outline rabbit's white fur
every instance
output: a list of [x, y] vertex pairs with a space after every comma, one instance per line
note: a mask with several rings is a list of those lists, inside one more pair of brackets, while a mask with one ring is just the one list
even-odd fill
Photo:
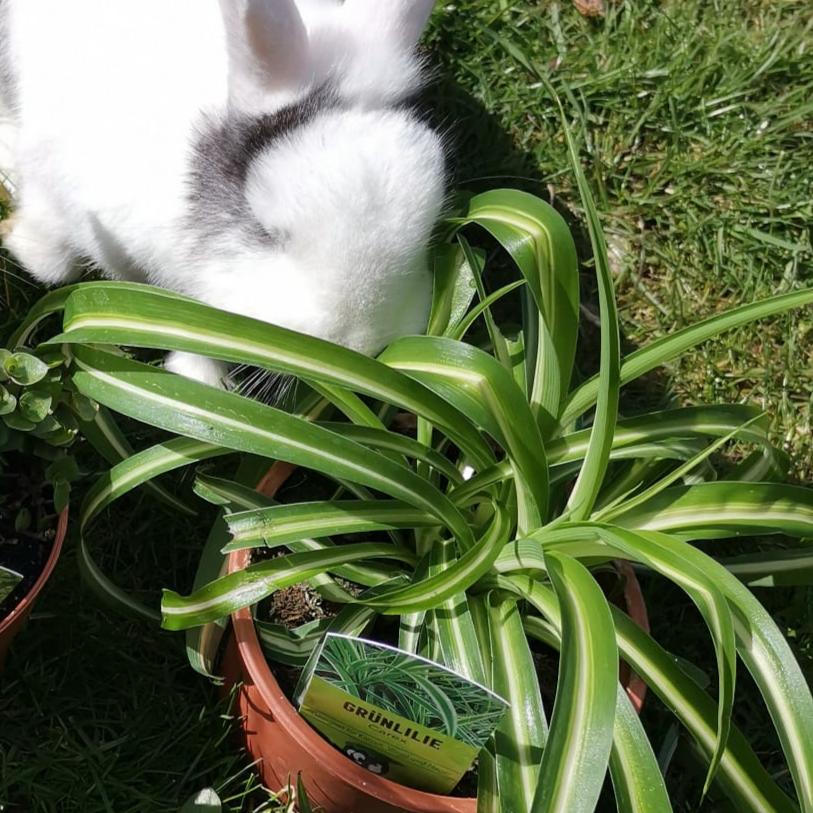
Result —
[[[14, 77], [0, 92], [9, 102], [16, 130], [11, 172], [19, 184], [18, 206], [6, 245], [40, 282], [59, 285], [75, 277], [86, 259], [112, 278], [146, 281], [195, 296], [215, 306], [336, 341], [370, 354], [398, 335], [423, 329], [432, 292], [425, 247], [442, 204], [444, 169], [439, 137], [398, 104], [417, 89], [421, 69], [414, 49], [433, 4], [432, 0], [137, 0], [0, 0], [7, 32], [4, 61]], [[264, 116], [285, 115], [292, 104], [294, 122], [248, 157], [241, 177], [221, 203], [215, 163], [230, 155], [216, 134], [233, 122], [232, 136]], [[186, 375], [214, 383], [223, 372], [212, 362], [177, 353], [167, 366]]]

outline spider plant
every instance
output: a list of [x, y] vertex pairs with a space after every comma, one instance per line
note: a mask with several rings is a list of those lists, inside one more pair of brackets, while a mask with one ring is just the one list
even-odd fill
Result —
[[[78, 466], [68, 450], [77, 434], [79, 420], [92, 420], [97, 406], [63, 384], [63, 354], [52, 351], [35, 355], [17, 347], [14, 352], [0, 347], [0, 473], [19, 481], [22, 473], [16, 469], [9, 455], [18, 454], [35, 463], [34, 470], [53, 490], [53, 505], [58, 514], [68, 505], [72, 481], [79, 476]], [[6, 614], [2, 611], [4, 602], [18, 603], [11, 598], [13, 592], [22, 590], [23, 575], [0, 563], [0, 622]], [[15, 511], [14, 526], [17, 532], [29, 532], [33, 517], [27, 505]], [[14, 488], [0, 496], [0, 508], [5, 510], [12, 501]], [[31, 495], [23, 488], [26, 502], [31, 502]], [[27, 544], [23, 541], [15, 543], [16, 547]], [[38, 537], [35, 544], [40, 545]]]
[[[479, 761], [479, 811], [576, 813], [595, 810], [608, 770], [619, 812], [653, 813], [672, 809], [653, 746], [617, 678], [620, 657], [629, 663], [684, 726], [706, 763], [705, 793], [713, 782], [743, 812], [813, 811], [813, 702], [808, 684], [780, 630], [746, 584], [757, 579], [787, 583], [809, 577], [813, 556], [804, 548], [779, 548], [727, 564], [714, 554], [719, 539], [755, 535], [813, 536], [813, 490], [784, 483], [788, 460], [770, 443], [767, 417], [748, 405], [691, 407], [629, 417], [619, 414], [620, 388], [725, 330], [813, 303], [813, 289], [790, 292], [719, 314], [622, 356], [611, 272], [602, 227], [571, 136], [566, 131], [594, 255], [601, 318], [600, 371], [591, 379], [572, 385], [580, 313], [578, 264], [573, 239], [560, 214], [539, 199], [508, 189], [473, 197], [464, 213], [448, 222], [444, 241], [434, 254], [436, 291], [428, 335], [400, 339], [374, 360], [320, 340], [219, 311], [173, 293], [130, 284], [85, 283], [55, 292], [41, 301], [20, 333], [24, 338], [48, 314], [61, 313], [63, 331], [50, 342], [66, 349], [74, 388], [103, 407], [92, 425], [102, 446], [123, 458], [88, 494], [83, 509], [80, 560], [89, 582], [110, 600], [171, 630], [187, 630], [190, 658], [201, 672], [211, 671], [212, 642], [229, 613], [303, 580], [344, 608], [335, 619], [292, 632], [268, 624], [260, 631], [273, 658], [300, 664], [325, 630], [360, 633], [382, 615], [399, 617], [401, 647], [430, 656], [490, 686], [512, 706]], [[199, 474], [197, 494], [224, 507], [229, 538], [216, 529], [205, 547], [195, 591], [189, 596], [166, 590], [159, 614], [112, 583], [94, 561], [86, 533], [94, 517], [116, 498], [162, 473], [237, 451], [247, 458], [236, 481]], [[616, 560], [627, 560], [679, 585], [698, 608], [716, 661], [715, 697], [706, 692], [697, 676], [610, 603], [594, 577]], [[288, 412], [172, 375], [120, 353], [121, 346], [186, 351], [296, 377], [308, 390], [296, 409]], [[774, 721], [793, 784], [792, 797], [779, 787], [732, 720], [738, 661], [750, 672]], [[278, 505], [249, 488], [271, 461], [285, 461], [336, 481], [337, 499]], [[468, 241], [478, 229], [504, 248], [519, 272], [516, 280], [486, 294], [487, 263]], [[543, 705], [530, 646], [537, 640], [560, 651], [558, 686], [552, 710]], [[173, 438], [131, 455], [109, 414], [118, 413], [174, 434]], [[223, 552], [240, 548], [286, 551], [231, 575], [221, 575]], [[521, 328], [510, 334], [495, 314], [495, 304], [516, 289], [524, 302]], [[735, 466], [719, 465], [715, 452], [734, 440], [754, 450]], [[414, 415], [416, 430], [410, 437], [389, 428], [395, 412]], [[380, 534], [379, 541], [349, 542], [344, 536], [362, 531]], [[470, 339], [483, 324], [485, 340]], [[348, 580], [364, 592], [347, 592]]]

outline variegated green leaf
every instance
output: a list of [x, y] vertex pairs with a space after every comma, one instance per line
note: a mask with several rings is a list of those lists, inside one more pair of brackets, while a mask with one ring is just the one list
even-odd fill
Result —
[[461, 477], [459, 471], [448, 459], [431, 448], [407, 436], [386, 430], [382, 430], [371, 427], [345, 423], [331, 422], [320, 422], [320, 425], [329, 430], [374, 449], [391, 451], [413, 459], [422, 461], [434, 468], [452, 482], [457, 483], [461, 482]]
[[508, 511], [497, 503], [493, 518], [486, 531], [473, 548], [469, 549], [445, 570], [402, 588], [398, 588], [366, 603], [384, 614], [400, 614], [433, 608], [458, 594], [467, 590], [488, 572], [506, 541], [510, 528]]
[[225, 454], [228, 450], [204, 441], [178, 437], [129, 457], [115, 466], [98, 480], [88, 492], [83, 503], [80, 518], [79, 569], [85, 581], [101, 599], [128, 614], [157, 620], [158, 613], [114, 584], [98, 565], [92, 556], [87, 536], [88, 529], [93, 521], [107, 506], [120, 497], [163, 473], [200, 461]]
[[[705, 570], [717, 583], [732, 607], [739, 654], [758, 686], [772, 718], [793, 778], [803, 813], [813, 812], [813, 697], [810, 686], [785, 638], [770, 615], [749, 590], [721, 565], [688, 544], [682, 552], [688, 561]], [[652, 540], [663, 541], [664, 534], [643, 534]]]
[[590, 187], [585, 176], [574, 139], [564, 109], [553, 87], [543, 78], [544, 83], [558, 110], [568, 148], [571, 168], [576, 180], [582, 204], [585, 211], [596, 270], [601, 324], [600, 365], [597, 383], [596, 406], [589, 444], [581, 470], [567, 502], [566, 512], [573, 521], [580, 521], [589, 517], [597, 499], [609, 462], [619, 405], [621, 352], [618, 317], [608, 251], [599, 216]]
[[717, 656], [717, 666], [719, 685], [718, 735], [716, 747], [709, 765], [705, 789], [707, 791], [724, 752], [729, 733], [735, 692], [736, 670], [736, 641], [732, 616], [725, 597], [715, 580], [709, 577], [708, 568], [691, 562], [692, 554], [687, 544], [665, 535], [646, 537], [618, 528], [599, 527], [598, 536], [615, 549], [648, 566], [684, 589], [699, 609], [711, 633]]
[[611, 521], [613, 517], [623, 513], [634, 511], [638, 507], [646, 503], [675, 483], [682, 479], [687, 478], [690, 472], [703, 464], [707, 464], [708, 458], [730, 440], [739, 435], [741, 431], [764, 416], [761, 415], [705, 447], [680, 465], [672, 469], [649, 486], [643, 488], [633, 495], [626, 496], [594, 514], [595, 521]]
[[559, 678], [549, 734], [540, 768], [539, 779], [531, 809], [533, 813], [592, 813], [598, 800], [608, 766], [612, 746], [616, 701], [618, 658], [613, 622], [606, 599], [587, 569], [570, 557], [557, 553], [550, 553], [545, 556], [548, 574], [554, 587], [560, 606], [562, 643]]
[[509, 708], [495, 734], [495, 771], [496, 791], [501, 813], [509, 811], [530, 812], [539, 784], [539, 768], [548, 739], [548, 726], [542, 702], [535, 663], [523, 630], [522, 617], [515, 600], [495, 600], [489, 610], [490, 651], [492, 658], [492, 689], [509, 702]]
[[[714, 316], [657, 340], [626, 357], [621, 367], [620, 378], [622, 386], [665, 364], [690, 349], [725, 332], [761, 319], [813, 304], [813, 287], [767, 298]], [[561, 419], [562, 426], [566, 426], [591, 407], [596, 401], [599, 390], [599, 379], [594, 377], [580, 386], [570, 394]]]
[[[626, 691], [619, 683], [616, 688], [617, 697], [613, 737], [613, 746], [610, 758], [610, 769], [616, 801], [619, 813], [671, 813], [672, 809], [662, 773], [641, 721]], [[534, 637], [557, 650], [561, 650], [561, 630], [550, 623], [539, 618], [530, 619]]]
[[[472, 619], [467, 595], [462, 592], [437, 605], [433, 612], [434, 629], [437, 635], [443, 662], [448, 668], [481, 684], [487, 683], [485, 670], [480, 651], [480, 644]], [[430, 575], [444, 572], [454, 564], [454, 545], [448, 539], [434, 544], [431, 553], [431, 566]]]
[[[611, 608], [620, 654], [675, 713], [707, 754], [711, 756], [716, 740], [717, 705], [680, 666], [674, 656], [664, 650], [623, 613]], [[720, 764], [717, 780], [728, 796], [743, 810], [753, 813], [792, 813], [799, 810], [774, 782], [739, 730], [732, 726], [728, 744]], [[559, 610], [553, 592], [537, 582], [512, 577], [511, 583], [517, 581], [519, 591], [531, 600], [545, 616], [559, 624]], [[529, 634], [547, 640], [548, 634], [544, 626], [540, 631], [538, 619], [527, 617], [524, 623]]]
[[163, 628], [173, 630], [181, 630], [202, 625], [227, 615], [241, 608], [253, 605], [274, 592], [306, 580], [315, 575], [355, 561], [379, 558], [401, 560], [403, 555], [394, 545], [380, 543], [359, 543], [289, 555], [258, 563], [224, 577], [185, 597], [169, 590], [164, 591], [162, 606]]
[[235, 450], [287, 461], [373, 488], [432, 512], [439, 511], [461, 544], [470, 547], [473, 543], [472, 532], [459, 511], [430, 483], [407, 468], [377, 453], [301, 418], [228, 392], [185, 379], [128, 359], [84, 347], [76, 347], [74, 383], [82, 393], [108, 407], [152, 425]]
[[403, 528], [431, 527], [437, 525], [437, 518], [400, 501], [388, 500], [365, 501], [361, 500], [336, 501], [314, 502], [279, 505], [226, 515], [226, 519], [233, 541], [225, 547], [225, 551], [267, 546], [272, 547], [295, 542], [305, 537], [316, 539], [328, 536]]
[[532, 195], [514, 190], [501, 189], [488, 192], [471, 198], [466, 216], [454, 222], [456, 228], [476, 224], [491, 234], [505, 249], [513, 259], [526, 281], [531, 300], [540, 316], [539, 321], [544, 330], [540, 343], [540, 351], [535, 355], [530, 400], [531, 409], [539, 413], [543, 425], [558, 415], [560, 402], [567, 393], [572, 373], [577, 336], [579, 301], [578, 261], [574, 242], [566, 223], [555, 209]]
[[726, 567], [730, 572], [745, 583], [753, 587], [813, 586], [813, 549], [805, 547], [800, 549], [772, 550], [721, 559], [720, 563]]
[[161, 296], [172, 299], [193, 301], [181, 295], [164, 289], [155, 288], [140, 283], [99, 281], [91, 281], [65, 286], [47, 293], [39, 300], [34, 305], [9, 339], [8, 347], [17, 347], [29, 344], [32, 335], [36, 329], [47, 317], [64, 311], [66, 303], [72, 294], [79, 290], [95, 290], [140, 291], [147, 290]]
[[[92, 421], [82, 421], [80, 425], [82, 434], [107, 463], [113, 466], [133, 455], [135, 452], [114, 418], [107, 409], [102, 408], [97, 410]], [[193, 510], [182, 500], [165, 489], [158, 483], [150, 481], [143, 485], [151, 494], [171, 508], [187, 515], [194, 514]]]
[[17, 587], [24, 578], [21, 574], [6, 567], [0, 566], [0, 604], [2, 604]]
[[675, 486], [667, 489], [640, 506], [614, 517], [613, 523], [632, 529], [678, 533], [685, 537], [696, 539], [716, 538], [752, 534], [786, 534], [792, 536], [813, 537], [813, 491], [799, 486], [769, 483], [733, 483], [721, 481], [688, 486]]
[[355, 636], [361, 635], [375, 617], [375, 612], [366, 607], [355, 605], [347, 605], [333, 618], [315, 620], [294, 629], [290, 629], [283, 625], [255, 619], [255, 624], [260, 641], [266, 653], [273, 661], [293, 667], [303, 668], [316, 647], [320, 644], [327, 632], [331, 632]]
[[[444, 244], [436, 247], [433, 253], [434, 271], [433, 302], [427, 331], [427, 335], [443, 335], [458, 325], [465, 316], [476, 293], [476, 288], [471, 269], [459, 245]], [[484, 261], [482, 255], [477, 255], [478, 264], [483, 265]]]
[[[216, 673], [215, 666], [220, 646], [229, 620], [224, 616], [205, 625], [187, 630], [185, 634], [185, 649], [190, 666], [199, 674], [218, 684], [222, 682], [222, 677]], [[226, 559], [220, 550], [228, 540], [228, 532], [221, 514], [211, 527], [200, 556], [192, 587], [193, 591], [199, 589], [208, 583], [225, 575], [227, 568]], [[260, 482], [268, 470], [267, 461], [253, 456], [246, 456], [241, 462], [235, 476], [241, 483], [252, 484]]]
[[[217, 505], [227, 506], [231, 511], [269, 508], [277, 504], [275, 501], [240, 483], [200, 473], [195, 480], [195, 491], [202, 498]], [[347, 564], [334, 570], [337, 576], [363, 586], [373, 587], [389, 582], [404, 573], [400, 568], [381, 563], [374, 567], [363, 564]], [[316, 574], [307, 581], [325, 598], [336, 603], [343, 603], [349, 599], [347, 593], [329, 574]], [[289, 543], [285, 546], [293, 553], [324, 550], [335, 546], [331, 539], [310, 539], [303, 537]], [[221, 547], [225, 546], [225, 539]]]
[[65, 306], [64, 333], [52, 342], [117, 344], [187, 351], [232, 362], [252, 365], [365, 394], [422, 415], [442, 429], [480, 463], [493, 459], [490, 450], [473, 427], [459, 412], [415, 382], [375, 360], [328, 342], [187, 300], [171, 299], [155, 294], [151, 289], [135, 290], [128, 288], [121, 290], [80, 288], [70, 296]]
[[409, 337], [395, 341], [380, 357], [384, 362], [421, 382], [428, 388], [451, 403], [471, 420], [491, 434], [507, 451], [513, 465], [521, 475], [521, 484], [536, 504], [526, 509], [534, 516], [544, 516], [547, 510], [548, 494], [548, 478], [547, 459], [539, 430], [526, 401], [508, 371], [492, 357], [474, 347], [436, 337]]
[[613, 746], [610, 758], [610, 772], [619, 813], [672, 813], [672, 807], [662, 773], [643, 725], [625, 690], [618, 684]]

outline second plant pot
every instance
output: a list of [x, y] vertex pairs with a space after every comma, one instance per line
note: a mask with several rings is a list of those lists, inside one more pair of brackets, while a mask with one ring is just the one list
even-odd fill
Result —
[[67, 531], [68, 521], [68, 508], [65, 508], [58, 517], [53, 545], [49, 556], [38, 578], [27, 594], [7, 616], [0, 620], [0, 673], [3, 669], [8, 652], [14, 639], [24, 626], [32, 610], [34, 603], [50, 577], [57, 563]]

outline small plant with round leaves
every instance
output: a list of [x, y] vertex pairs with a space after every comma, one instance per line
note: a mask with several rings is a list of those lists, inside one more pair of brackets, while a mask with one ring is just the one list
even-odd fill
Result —
[[[70, 497], [71, 485], [79, 476], [78, 466], [69, 449], [79, 432], [80, 423], [92, 421], [99, 407], [71, 386], [65, 373], [67, 360], [62, 353], [51, 348], [35, 351], [16, 347], [12, 350], [0, 347], [0, 474], [9, 473], [20, 479], [19, 459], [14, 454], [35, 461], [32, 469], [36, 472], [30, 483], [25, 476], [15, 494], [3, 494], [0, 498], [0, 510], [8, 515], [14, 531], [13, 537], [28, 538], [37, 522], [32, 508], [38, 499], [39, 488], [44, 482], [52, 487], [54, 510], [59, 514], [67, 507]], [[12, 595], [23, 580], [23, 575], [5, 561], [0, 561], [0, 604], [13, 599]]]
[[71, 483], [78, 475], [77, 465], [67, 450], [78, 436], [80, 424], [92, 421], [98, 410], [98, 405], [74, 389], [65, 375], [67, 360], [63, 354], [50, 348], [34, 351], [23, 348], [0, 349], [0, 454], [13, 451], [46, 460], [45, 479], [53, 486], [55, 506], [59, 512], [67, 505]]

